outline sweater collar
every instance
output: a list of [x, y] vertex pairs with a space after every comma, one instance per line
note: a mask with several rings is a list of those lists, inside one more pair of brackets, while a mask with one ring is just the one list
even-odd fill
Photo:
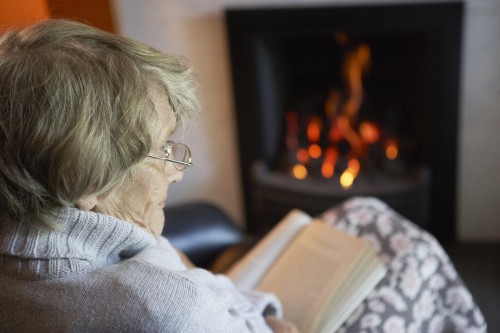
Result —
[[131, 223], [109, 216], [97, 213], [84, 211], [74, 208], [63, 208], [57, 212], [57, 223], [62, 227], [56, 230], [27, 224], [15, 223], [5, 220], [0, 222], [0, 272], [30, 279], [58, 277], [76, 273], [94, 270], [99, 267], [112, 264], [133, 256], [145, 248], [156, 244], [155, 237], [143, 229]]

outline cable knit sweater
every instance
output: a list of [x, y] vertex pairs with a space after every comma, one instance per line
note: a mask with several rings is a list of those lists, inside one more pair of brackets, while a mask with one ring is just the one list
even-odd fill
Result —
[[271, 307], [280, 312], [279, 302], [272, 295], [239, 292], [226, 277], [212, 274], [202, 269], [187, 269], [166, 239], [154, 237], [142, 229], [130, 223], [105, 215], [70, 208], [59, 211], [58, 217], [63, 227], [59, 230], [50, 230], [4, 220], [0, 220], [0, 332], [218, 332], [270, 332], [262, 316], [263, 309]]

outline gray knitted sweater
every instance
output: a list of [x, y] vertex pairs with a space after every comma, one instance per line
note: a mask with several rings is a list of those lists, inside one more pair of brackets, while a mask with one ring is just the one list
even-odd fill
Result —
[[59, 231], [38, 228], [0, 219], [0, 332], [218, 332], [270, 332], [261, 314], [264, 308], [269, 305], [279, 310], [279, 302], [271, 295], [239, 292], [226, 277], [212, 274], [202, 269], [187, 269], [166, 239], [154, 237], [142, 229], [130, 223], [105, 215], [70, 208], [61, 210], [58, 217], [64, 227]]

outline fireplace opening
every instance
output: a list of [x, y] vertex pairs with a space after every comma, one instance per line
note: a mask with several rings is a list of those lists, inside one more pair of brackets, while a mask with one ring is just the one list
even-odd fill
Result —
[[[280, 41], [274, 40], [274, 48], [280, 48], [282, 54], [277, 57], [286, 77], [283, 81], [285, 110], [280, 131], [284, 134], [282, 146], [272, 166], [276, 170], [290, 173], [293, 178], [302, 179], [316, 177], [333, 180], [346, 190], [356, 185], [358, 175], [365, 175], [367, 181], [384, 175], [387, 179], [408, 177], [424, 168], [427, 154], [422, 144], [424, 127], [422, 123], [427, 109], [425, 97], [428, 93], [424, 84], [428, 73], [421, 69], [426, 68], [426, 36], [413, 36], [386, 34], [382, 36], [358, 36], [352, 37], [339, 30], [324, 36], [284, 38]], [[330, 186], [336, 185], [329, 181]]]
[[311, 7], [245, 9], [227, 9], [227, 21], [231, 59], [247, 224], [249, 231], [264, 233], [292, 208], [301, 208], [313, 216], [343, 200], [354, 195], [374, 196], [383, 200], [404, 216], [430, 231], [442, 240], [451, 240], [454, 236], [456, 169], [456, 132], [458, 113], [458, 88], [462, 3], [441, 4]]

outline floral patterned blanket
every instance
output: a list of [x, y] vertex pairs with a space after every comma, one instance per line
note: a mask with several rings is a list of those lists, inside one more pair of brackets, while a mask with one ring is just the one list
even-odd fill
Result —
[[378, 333], [427, 332], [431, 333], [448, 332], [486, 332], [486, 324], [483, 316], [444, 250], [434, 237], [394, 211], [384, 203], [375, 198], [355, 197], [323, 213], [320, 217], [327, 223], [365, 240], [371, 244], [388, 268], [387, 274], [372, 292], [350, 317], [339, 331], [339, 333]]

